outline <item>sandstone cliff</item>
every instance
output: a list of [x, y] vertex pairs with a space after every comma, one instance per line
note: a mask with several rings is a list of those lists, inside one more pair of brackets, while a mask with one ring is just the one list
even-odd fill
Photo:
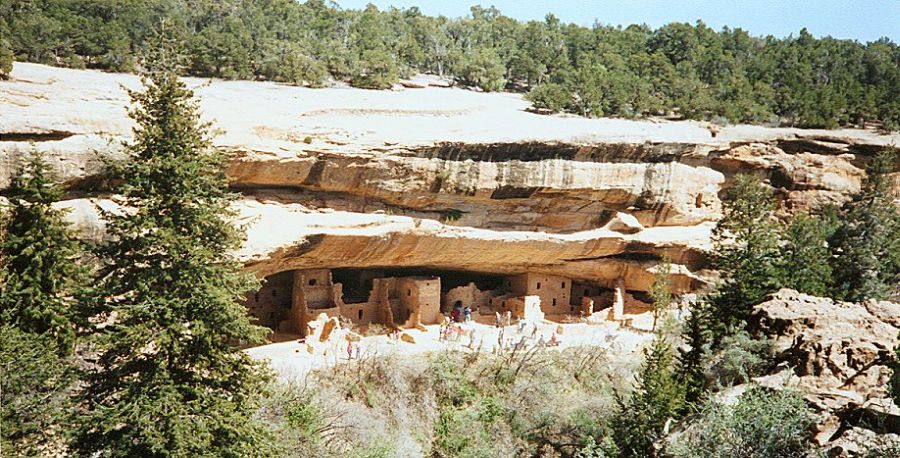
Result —
[[829, 456], [854, 456], [883, 440], [900, 440], [900, 408], [891, 399], [887, 390], [891, 371], [888, 366], [893, 350], [900, 341], [900, 304], [873, 300], [862, 303], [849, 303], [811, 296], [785, 289], [771, 296], [754, 308], [751, 326], [759, 335], [774, 339], [776, 360], [782, 362], [770, 375], [757, 378], [755, 382], [777, 389], [792, 387], [801, 391], [809, 404], [819, 413], [813, 439], [817, 444], [825, 447]]
[[[785, 213], [824, 203], [839, 203], [859, 189], [866, 160], [882, 146], [900, 143], [900, 136], [853, 130], [825, 131], [739, 126], [711, 129], [705, 123], [635, 121], [536, 115], [525, 111], [529, 104], [513, 94], [487, 94], [444, 88], [373, 91], [350, 89], [307, 89], [268, 83], [191, 80], [206, 116], [219, 129], [213, 144], [234, 154], [228, 172], [232, 185], [246, 197], [238, 206], [250, 235], [240, 255], [250, 269], [263, 275], [291, 268], [405, 266], [501, 273], [539, 271], [610, 285], [619, 277], [625, 277], [627, 289], [645, 290], [662, 255], [674, 259], [678, 290], [697, 289], [706, 280], [705, 261], [711, 227], [721, 214], [720, 194], [737, 173], [755, 173], [778, 190]], [[46, 151], [74, 198], [105, 198], [102, 156], [121, 157], [120, 143], [131, 136], [124, 87], [137, 88], [137, 77], [18, 63], [10, 81], [0, 82], [0, 191], [7, 186], [16, 163], [31, 147]], [[88, 200], [73, 200], [71, 217], [96, 238], [100, 225]]]

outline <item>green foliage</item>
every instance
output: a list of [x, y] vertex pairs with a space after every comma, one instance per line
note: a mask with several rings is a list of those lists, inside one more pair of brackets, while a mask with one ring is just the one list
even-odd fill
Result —
[[545, 83], [536, 87], [526, 94], [525, 98], [531, 102], [536, 109], [545, 110], [556, 112], [562, 111], [571, 104], [572, 95], [564, 86], [554, 83]]
[[773, 345], [771, 341], [762, 339], [756, 339], [743, 330], [723, 338], [716, 353], [708, 355], [703, 364], [706, 374], [707, 383], [716, 387], [727, 387], [750, 381], [751, 377], [761, 375], [771, 366], [772, 360]]
[[[418, 8], [380, 10], [370, 5], [361, 10], [344, 9], [321, 0], [233, 0], [186, 2], [179, 0], [122, 0], [114, 2], [46, 0], [17, 2], [0, 9], [0, 36], [8, 37], [9, 47], [21, 60], [129, 72], [157, 26], [165, 22], [187, 47], [189, 56], [188, 73], [201, 76], [274, 80], [314, 86], [328, 75], [361, 87], [386, 88], [400, 76], [418, 72], [436, 73], [488, 91], [510, 88], [526, 92], [553, 83], [534, 94], [537, 108], [568, 111], [588, 116], [636, 116], [671, 115], [722, 122], [778, 123], [812, 127], [878, 124], [887, 129], [900, 128], [900, 47], [886, 38], [865, 44], [828, 37], [816, 39], [805, 30], [787, 38], [755, 37], [740, 29], [713, 30], [704, 24], [671, 23], [654, 30], [646, 26], [613, 27], [564, 24], [550, 13], [541, 21], [520, 22], [505, 16], [495, 8], [473, 7], [466, 18], [425, 17]], [[4, 48], [0, 45], [0, 63], [4, 62]]]
[[832, 269], [830, 261], [831, 254], [827, 240], [835, 230], [835, 223], [824, 218], [800, 214], [794, 217], [785, 232], [779, 254], [782, 286], [805, 293], [818, 296], [824, 296], [829, 292], [832, 282]]
[[449, 457], [487, 458], [499, 456], [491, 437], [491, 427], [498, 417], [496, 401], [489, 397], [480, 399], [478, 403], [462, 408], [446, 407], [441, 410], [439, 418], [435, 427], [434, 447], [435, 457]]
[[54, 436], [71, 406], [65, 389], [73, 382], [72, 364], [66, 358], [47, 350], [55, 347], [58, 343], [47, 334], [34, 334], [4, 323], [0, 328], [0, 447], [4, 452], [4, 456], [42, 456], [54, 448], [60, 442]]
[[671, 282], [672, 264], [670, 258], [664, 257], [658, 265], [654, 276], [654, 280], [648, 293], [652, 301], [653, 320], [653, 330], [656, 331], [657, 322], [661, 314], [667, 310], [673, 299], [673, 295], [671, 291]]
[[613, 437], [622, 457], [642, 457], [650, 454], [651, 444], [661, 437], [665, 423], [671, 418], [678, 419], [684, 406], [684, 389], [674, 370], [674, 353], [669, 343], [664, 339], [657, 337], [648, 348], [644, 349], [644, 361], [637, 377], [636, 385], [627, 402], [622, 403], [617, 417], [613, 424]]
[[34, 151], [15, 176], [8, 191], [9, 203], [2, 220], [3, 237], [0, 241], [0, 303], [0, 322], [10, 324], [25, 332], [36, 334], [46, 334], [57, 343], [50, 348], [61, 353], [71, 352], [74, 343], [76, 328], [77, 296], [81, 290], [85, 272], [79, 265], [82, 252], [64, 218], [65, 212], [52, 206], [63, 194], [52, 180], [50, 167], [39, 152]]
[[842, 209], [840, 225], [831, 238], [831, 244], [835, 255], [832, 269], [834, 273], [834, 296], [845, 300], [858, 301], [869, 298], [884, 299], [900, 294], [900, 213], [891, 191], [893, 179], [892, 175], [898, 161], [897, 151], [893, 149], [884, 149], [873, 158], [867, 170], [867, 180], [861, 192]]
[[287, 425], [299, 436], [299, 440], [313, 445], [320, 440], [321, 420], [322, 416], [319, 408], [307, 397], [305, 398], [293, 399], [291, 403], [286, 409]]
[[132, 210], [129, 214], [106, 214], [111, 241], [99, 250], [105, 263], [100, 273], [97, 313], [110, 318], [111, 324], [97, 328], [91, 342], [97, 363], [88, 372], [81, 395], [82, 416], [71, 447], [81, 455], [164, 457], [173, 456], [255, 457], [269, 455], [269, 438], [264, 427], [252, 417], [268, 376], [262, 367], [236, 346], [240, 342], [262, 342], [262, 328], [252, 325], [240, 300], [254, 284], [229, 253], [239, 246], [241, 234], [227, 220], [235, 215], [228, 205], [236, 198], [227, 190], [223, 154], [210, 147], [208, 126], [199, 122], [199, 110], [191, 92], [175, 75], [170, 43], [163, 39], [145, 77], [143, 92], [129, 91], [134, 105], [130, 115], [136, 123], [133, 141], [126, 146], [130, 159], [115, 170], [123, 180], [116, 192], [122, 196], [121, 203]]
[[389, 89], [398, 79], [398, 73], [396, 65], [390, 55], [385, 50], [366, 50], [362, 53], [358, 71], [352, 78], [351, 83], [355, 87], [371, 89]]
[[708, 386], [704, 364], [710, 351], [713, 335], [712, 310], [708, 302], [702, 301], [691, 304], [690, 313], [685, 323], [682, 337], [685, 345], [678, 350], [677, 371], [679, 379], [683, 381], [685, 388], [685, 394], [686, 408], [691, 411], [697, 407], [705, 394]]
[[0, 79], [8, 79], [13, 67], [13, 62], [15, 57], [9, 44], [5, 39], [0, 39]]
[[711, 400], [705, 405], [698, 418], [688, 431], [666, 450], [669, 455], [678, 458], [729, 458], [738, 456], [750, 458], [795, 457], [806, 456], [808, 429], [813, 423], [814, 413], [806, 404], [801, 394], [789, 390], [775, 391], [760, 387], [753, 387], [741, 395], [734, 407]]
[[722, 282], [710, 298], [714, 316], [719, 325], [716, 331], [716, 340], [728, 333], [745, 325], [752, 306], [756, 304], [767, 294], [778, 288], [779, 236], [778, 226], [773, 217], [775, 202], [771, 191], [751, 175], [739, 175], [722, 205], [724, 214], [714, 230], [714, 262], [722, 277]]
[[466, 53], [460, 58], [455, 68], [455, 73], [464, 84], [480, 88], [486, 92], [497, 91], [503, 89], [505, 83], [504, 78], [504, 68], [502, 62], [496, 52], [489, 49], [479, 49], [477, 51]]

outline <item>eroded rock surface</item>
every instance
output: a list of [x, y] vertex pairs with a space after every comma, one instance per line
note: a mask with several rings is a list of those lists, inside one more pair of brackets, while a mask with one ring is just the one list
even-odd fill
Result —
[[792, 387], [799, 389], [819, 414], [814, 439], [829, 450], [831, 456], [855, 456], [878, 440], [900, 439], [896, 435], [900, 430], [900, 408], [891, 400], [887, 389], [891, 371], [887, 365], [900, 334], [900, 304], [874, 301], [851, 303], [805, 295], [792, 290], [782, 290], [755, 307], [751, 324], [756, 331], [774, 340], [777, 359], [784, 362], [773, 374], [755, 379], [757, 383], [777, 389]]
[[[213, 145], [234, 155], [227, 172], [234, 187], [246, 196], [240, 211], [251, 224], [251, 234], [241, 253], [250, 269], [261, 274], [306, 267], [414, 266], [505, 273], [534, 270], [607, 284], [623, 275], [629, 289], [644, 290], [662, 255], [674, 258], [678, 288], [687, 290], [702, 286], [711, 225], [721, 216], [720, 195], [738, 173], [755, 173], [778, 190], [785, 214], [827, 203], [841, 203], [861, 186], [864, 165], [877, 149], [900, 142], [900, 136], [855, 130], [834, 131], [735, 126], [712, 129], [700, 122], [638, 121], [539, 115], [525, 111], [529, 104], [518, 95], [477, 93], [453, 88], [412, 88], [401, 91], [372, 91], [339, 88], [309, 89], [270, 83], [186, 79], [197, 90], [203, 115], [218, 128]], [[31, 148], [44, 151], [66, 186], [78, 197], [97, 198], [105, 192], [103, 157], [121, 158], [121, 143], [131, 137], [126, 89], [140, 86], [135, 76], [55, 68], [17, 62], [10, 81], [0, 81], [0, 192], [7, 187], [16, 166]], [[74, 208], [70, 216], [90, 237], [102, 237], [102, 224], [84, 200], [60, 204]]]

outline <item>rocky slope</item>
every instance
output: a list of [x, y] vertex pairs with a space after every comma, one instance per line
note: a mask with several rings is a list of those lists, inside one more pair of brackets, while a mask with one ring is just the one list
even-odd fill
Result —
[[[900, 143], [900, 135], [881, 135], [866, 131], [811, 131], [744, 126], [713, 128], [703, 123], [635, 121], [536, 115], [518, 95], [481, 93], [443, 88], [373, 91], [335, 88], [314, 90], [267, 83], [188, 80], [197, 90], [204, 115], [219, 129], [213, 144], [234, 154], [228, 173], [234, 187], [246, 196], [239, 208], [251, 232], [241, 254], [250, 269], [262, 275], [296, 267], [360, 267], [393, 266], [428, 267], [498, 273], [541, 271], [608, 284], [624, 276], [627, 289], [646, 290], [655, 265], [664, 254], [674, 258], [679, 289], [692, 290], [703, 284], [710, 229], [721, 212], [720, 194], [737, 173], [755, 173], [777, 188], [787, 213], [823, 203], [838, 203], [860, 188], [865, 161], [884, 145]], [[11, 79], [0, 84], [0, 191], [7, 186], [15, 165], [31, 147], [47, 152], [75, 198], [105, 197], [101, 155], [120, 157], [120, 142], [131, 137], [125, 89], [139, 87], [134, 76], [70, 70], [21, 63], [16, 65]], [[99, 225], [87, 200], [74, 200], [72, 218], [97, 237]]]
[[900, 408], [891, 399], [887, 390], [891, 372], [888, 366], [893, 350], [900, 342], [900, 304], [873, 300], [862, 303], [849, 303], [806, 295], [790, 290], [782, 290], [755, 307], [751, 325], [759, 334], [774, 339], [777, 360], [783, 362], [769, 375], [757, 378], [756, 382], [777, 389], [788, 387], [799, 389], [818, 414], [814, 441], [828, 450], [828, 456], [855, 456], [882, 441], [891, 440], [900, 441]]

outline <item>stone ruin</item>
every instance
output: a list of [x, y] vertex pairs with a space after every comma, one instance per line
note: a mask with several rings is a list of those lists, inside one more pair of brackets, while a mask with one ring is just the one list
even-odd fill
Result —
[[441, 323], [455, 306], [471, 308], [474, 321], [493, 325], [497, 314], [517, 320], [540, 322], [547, 320], [562, 322], [574, 317], [587, 317], [603, 309], [609, 309], [608, 319], [622, 320], [625, 303], [646, 308], [646, 304], [624, 289], [624, 282], [619, 281], [613, 290], [555, 275], [527, 273], [497, 277], [482, 290], [474, 280], [460, 286], [442, 285], [441, 271], [429, 275], [392, 275], [386, 271], [374, 269], [340, 269], [341, 281], [336, 281], [332, 269], [299, 269], [268, 275], [259, 291], [247, 297], [246, 305], [259, 324], [269, 327], [279, 336], [306, 336], [314, 334], [313, 325], [324, 317], [344, 320], [353, 326], [364, 327], [375, 324], [391, 329], [408, 329]]

